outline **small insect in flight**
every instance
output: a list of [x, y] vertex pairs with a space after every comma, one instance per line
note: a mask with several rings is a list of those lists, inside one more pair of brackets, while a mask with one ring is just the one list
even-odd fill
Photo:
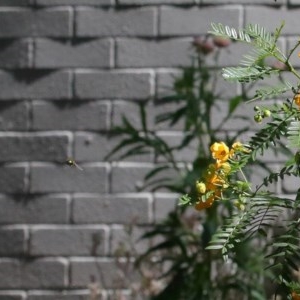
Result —
[[73, 159], [70, 158], [66, 160], [66, 164], [71, 167], [75, 167], [80, 170], [83, 171], [83, 167], [82, 169]]

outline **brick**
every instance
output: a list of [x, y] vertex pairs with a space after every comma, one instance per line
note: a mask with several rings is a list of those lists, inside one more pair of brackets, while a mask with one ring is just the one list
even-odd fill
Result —
[[26, 294], [25, 292], [11, 291], [0, 291], [0, 300], [24, 300], [26, 296]]
[[0, 11], [0, 37], [2, 38], [25, 37], [29, 36], [36, 37], [40, 36], [57, 37], [71, 37], [71, 13], [70, 9], [66, 8], [57, 8], [50, 10], [32, 10], [23, 8], [18, 10], [6, 8]]
[[[101, 67], [106, 68], [110, 67], [110, 52], [111, 44], [108, 39], [104, 39], [88, 41], [81, 41], [72, 44], [68, 41], [57, 41], [46, 39], [38, 39], [36, 42], [34, 65], [37, 68], [52, 68], [75, 67]], [[1, 60], [0, 65], [1, 67]]]
[[0, 102], [0, 130], [4, 131], [9, 130], [14, 131], [12, 130], [23, 131], [28, 130], [29, 120], [29, 115], [28, 108], [26, 102], [16, 101], [11, 101], [7, 102]]
[[[82, 161], [113, 161], [120, 160], [118, 159], [130, 149], [124, 146], [120, 150], [120, 151], [108, 158], [106, 156], [112, 151], [114, 147], [118, 145], [124, 137], [119, 136], [115, 136], [109, 137], [104, 134], [89, 133], [85, 132], [86, 133], [79, 133], [75, 134], [74, 143], [74, 154], [75, 160]], [[151, 151], [149, 154], [136, 154], [127, 158], [122, 158], [122, 160], [127, 161], [144, 162], [148, 162], [153, 160], [153, 155]]]
[[70, 143], [70, 135], [61, 133], [50, 133], [37, 134], [35, 133], [31, 134], [31, 133], [22, 134], [16, 133], [8, 133], [0, 134], [0, 161], [4, 162], [7, 161], [56, 161], [60, 162], [65, 160], [68, 156]]
[[159, 222], [165, 219], [170, 212], [173, 211], [178, 204], [178, 195], [174, 195], [172, 196], [167, 194], [163, 196], [156, 196], [154, 202], [154, 216], [155, 222]]
[[[197, 149], [198, 145], [197, 143], [198, 141], [194, 139], [193, 141], [192, 141], [182, 149], [178, 150], [173, 150], [174, 159], [179, 162], [193, 162], [193, 161], [197, 156]], [[167, 133], [161, 133], [160, 132], [159, 137], [163, 139], [169, 147], [178, 147], [181, 143], [184, 138], [184, 134], [180, 132], [169, 132]], [[160, 161], [164, 161], [166, 160], [162, 157], [158, 160]]]
[[58, 223], [61, 224], [69, 222], [69, 202], [68, 196], [63, 195], [59, 196], [34, 196], [24, 197], [20, 196], [10, 197], [0, 197], [0, 204], [3, 209], [0, 212], [0, 224], [37, 224], [41, 223], [46, 224], [54, 224]]
[[127, 266], [128, 272], [124, 277], [121, 271], [120, 267], [124, 266], [126, 268], [122, 262], [117, 264], [115, 261], [104, 259], [86, 259], [71, 259], [71, 287], [83, 287], [85, 288], [90, 281], [91, 277], [95, 277], [95, 282], [98, 282], [102, 287], [107, 288], [123, 288], [134, 279], [136, 275], [133, 271], [132, 263]]
[[47, 292], [39, 291], [29, 291], [27, 298], [27, 300], [84, 300], [88, 299], [89, 293], [87, 292], [71, 292], [73, 291], [68, 292], [64, 291], [63, 292], [59, 292], [55, 291], [53, 292], [45, 291]]
[[150, 222], [151, 213], [150, 206], [150, 197], [145, 195], [127, 196], [102, 196], [75, 196], [73, 202], [73, 210], [72, 217], [74, 223], [110, 223], [108, 224], [115, 223], [124, 224], [133, 223], [144, 224]]
[[112, 148], [110, 140], [107, 136], [107, 134], [102, 134], [86, 132], [76, 133], [74, 139], [74, 154], [75, 160], [82, 161], [104, 161], [106, 155], [108, 155]]
[[14, 259], [2, 259], [0, 262], [0, 288], [5, 289], [20, 289], [24, 288], [28, 289], [33, 288], [37, 288], [41, 289], [46, 288], [63, 288], [65, 285], [66, 270], [66, 266], [65, 262], [61, 259], [56, 260], [52, 259], [40, 259], [27, 261], [23, 261]]
[[241, 103], [236, 109], [230, 118], [225, 122], [224, 121], [229, 111], [229, 100], [225, 101], [217, 101], [215, 106], [213, 108], [211, 114], [213, 116], [218, 116], [218, 118], [214, 118], [214, 122], [212, 124], [213, 129], [232, 130], [234, 131], [249, 128], [247, 129], [258, 129], [260, 125], [256, 123], [253, 118], [255, 113], [254, 108], [257, 104], [256, 102], [248, 103]]
[[[142, 130], [141, 114], [139, 105], [136, 103], [131, 102], [127, 101], [115, 101], [114, 100], [113, 105], [112, 126], [122, 126], [123, 124], [123, 117], [126, 117], [129, 122], [130, 122], [132, 126], [138, 130]], [[153, 129], [154, 127], [154, 120], [155, 110], [154, 110], [152, 105], [150, 104], [146, 104], [145, 108], [147, 121], [146, 124], [149, 129]]]
[[27, 40], [0, 40], [0, 67], [9, 69], [12, 68], [25, 68], [30, 66], [29, 55], [29, 41]]
[[[298, 25], [297, 18], [299, 14], [300, 10], [299, 9], [281, 10], [273, 8], [262, 7], [258, 10], [253, 7], [246, 7], [245, 12], [245, 24], [255, 24], [257, 23], [266, 28], [268, 31], [273, 32], [280, 26], [281, 20], [285, 20], [285, 25], [282, 31], [282, 34], [294, 35], [298, 35], [299, 33], [297, 26]], [[271, 18], [268, 16], [272, 16]]]
[[134, 73], [117, 71], [113, 72], [94, 71], [94, 72], [86, 71], [88, 72], [79, 72], [75, 73], [75, 95], [80, 99], [90, 98], [95, 99], [109, 98], [111, 99], [118, 98], [145, 99], [151, 95], [151, 75], [149, 72], [139, 71]]
[[60, 167], [38, 165], [32, 166], [31, 171], [30, 191], [33, 193], [60, 192], [94, 192], [107, 193], [107, 169], [105, 164], [99, 164], [99, 163], [92, 166], [82, 166], [84, 170], [82, 172], [76, 168], [65, 166], [58, 166]]
[[[144, 189], [144, 178], [148, 172], [149, 172], [154, 168], [149, 165], [123, 163], [112, 168], [111, 181], [111, 185], [112, 185], [111, 189], [112, 193], [136, 192], [141, 189], [148, 191], [151, 191], [152, 185]], [[157, 180], [156, 185], [162, 184], [162, 179], [167, 178], [171, 179], [175, 179], [178, 175], [173, 169], [169, 169], [159, 173], [153, 178], [149, 181]], [[158, 190], [163, 190], [163, 187]]]
[[159, 4], [157, 5], [164, 4], [178, 4], [187, 5], [194, 4], [195, 2], [195, 0], [119, 0], [118, 3], [124, 5], [152, 5]]
[[13, 228], [3, 227], [1, 228], [0, 229], [0, 255], [3, 256], [11, 256], [24, 255], [26, 250], [26, 234], [24, 229], [18, 228]]
[[129, 224], [133, 227], [126, 226], [128, 227], [114, 226], [111, 230], [111, 255], [116, 256], [124, 257], [129, 253], [134, 256], [140, 254], [145, 253], [151, 245], [151, 239], [143, 240], [140, 239], [142, 235], [146, 233], [146, 228], [137, 227], [136, 224]]
[[273, 1], [270, 2], [269, 0], [243, 0], [243, 2], [240, 1], [242, 0], [195, 0], [197, 1], [201, 1], [201, 4], [213, 4], [217, 5], [222, 4], [242, 4], [266, 4], [269, 6], [278, 6], [282, 5], [283, 2], [287, 0], [277, 0], [277, 2]]
[[159, 41], [155, 41], [132, 39], [122, 39], [117, 41], [117, 66], [120, 67], [174, 67], [190, 65], [191, 63], [190, 57], [191, 53], [191, 39], [171, 39]]
[[25, 180], [26, 172], [25, 168], [21, 166], [6, 166], [8, 167], [4, 167], [0, 168], [0, 192], [7, 193], [24, 193], [26, 188], [25, 184]]
[[41, 6], [51, 6], [60, 5], [83, 5], [87, 6], [91, 5], [98, 6], [109, 6], [112, 4], [112, 0], [35, 0], [36, 5]]
[[122, 166], [116, 166], [112, 168], [111, 179], [111, 193], [115, 193], [136, 192], [143, 187], [144, 182], [143, 180], [146, 174], [152, 169], [151, 166], [135, 165], [126, 165], [122, 164]]
[[84, 8], [77, 9], [77, 18], [76, 35], [79, 37], [111, 36], [155, 36], [155, 12], [153, 8], [132, 9], [124, 11], [120, 10], [121, 11], [113, 10], [109, 11], [100, 9]]
[[299, 188], [299, 178], [291, 176], [292, 177], [287, 177], [283, 180], [281, 182], [281, 188], [283, 193], [288, 194], [293, 194], [297, 193], [297, 192]]
[[46, 228], [48, 227], [33, 229], [31, 231], [30, 246], [29, 251], [30, 255], [35, 256], [73, 256], [92, 256], [105, 255], [106, 249], [106, 241], [107, 239], [105, 231], [101, 226], [87, 228], [89, 227], [84, 227]]
[[31, 0], [0, 0], [0, 6], [26, 6], [31, 4]]
[[37, 130], [108, 130], [108, 120], [110, 112], [108, 103], [104, 102], [77, 102], [72, 100], [67, 102], [61, 101], [53, 103], [54, 102], [33, 102], [32, 107], [32, 129]]
[[0, 100], [14, 99], [35, 98], [42, 98], [54, 100], [54, 99], [69, 98], [71, 95], [70, 76], [69, 72], [65, 71], [50, 72], [47, 70], [36, 70], [32, 71], [26, 70], [18, 70], [20, 71], [8, 72], [0, 72]]
[[161, 12], [160, 29], [159, 34], [164, 36], [183, 35], [193, 35], [206, 34], [210, 27], [211, 22], [215, 22], [226, 23], [226, 25], [236, 27], [240, 25], [241, 10], [239, 8], [231, 7], [220, 8], [212, 7], [206, 7], [186, 9], [176, 8], [162, 7]]

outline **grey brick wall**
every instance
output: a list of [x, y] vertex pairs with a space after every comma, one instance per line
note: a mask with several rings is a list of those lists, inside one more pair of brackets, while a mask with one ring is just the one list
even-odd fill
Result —
[[[145, 173], [151, 166], [153, 155], [138, 156], [124, 162], [103, 161], [117, 141], [108, 139], [106, 134], [113, 124], [119, 124], [122, 114], [128, 115], [134, 124], [137, 110], [133, 103], [164, 93], [165, 87], [170, 85], [173, 74], [178, 73], [178, 67], [189, 64], [190, 46], [193, 36], [207, 33], [211, 21], [220, 22], [237, 27], [250, 22], [259, 22], [272, 30], [282, 19], [286, 21], [282, 43], [286, 50], [298, 36], [299, 28], [300, 1], [296, 0], [221, 0], [0, 0], [0, 285], [0, 300], [87, 300], [88, 288], [92, 276], [102, 284], [104, 300], [109, 300], [111, 289], [123, 287], [113, 257], [120, 243], [127, 243], [126, 227], [133, 222], [137, 225], [134, 234], [136, 238], [151, 224], [162, 219], [175, 204], [175, 195], [163, 193], [153, 195], [146, 191], [140, 194], [135, 191]], [[221, 66], [233, 65], [245, 50], [244, 46], [233, 44], [221, 57]], [[180, 134], [180, 123], [172, 133], [167, 126], [161, 125], [156, 128], [172, 144]], [[294, 193], [298, 182], [290, 181], [274, 188], [277, 192]], [[223, 83], [222, 88], [223, 97], [235, 94], [239, 87]], [[83, 167], [83, 171], [68, 167], [64, 163], [68, 157], [73, 157]], [[156, 109], [152, 103], [147, 108], [150, 117], [149, 126], [153, 128], [153, 118], [160, 108]], [[178, 153], [178, 159], [188, 161], [193, 154], [191, 149], [185, 149], [184, 153]], [[242, 125], [235, 122], [227, 124], [226, 130], [231, 131]], [[270, 162], [276, 165], [277, 160], [269, 155]], [[147, 245], [138, 245], [138, 251], [144, 250]]]

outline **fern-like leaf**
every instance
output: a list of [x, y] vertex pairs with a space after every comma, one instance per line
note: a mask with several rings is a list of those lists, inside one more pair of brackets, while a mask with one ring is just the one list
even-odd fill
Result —
[[249, 207], [245, 211], [235, 215], [232, 219], [229, 220], [229, 224], [222, 226], [213, 237], [207, 249], [221, 249], [224, 258], [226, 259], [230, 249], [234, 249], [236, 245], [255, 234], [264, 227], [269, 227], [278, 217], [281, 211], [284, 209], [293, 207], [293, 203], [291, 199], [279, 198], [269, 194], [264, 194], [260, 195], [255, 195], [248, 199], [249, 203]]
[[294, 148], [300, 148], [300, 121], [292, 121], [289, 126], [288, 129], [287, 133], [288, 137], [288, 146]]
[[263, 100], [276, 97], [276, 96], [280, 95], [289, 91], [293, 88], [292, 84], [288, 82], [284, 82], [284, 83], [278, 86], [274, 87], [265, 87], [256, 91], [254, 98], [250, 100], [254, 100], [259, 99]]
[[276, 74], [280, 71], [273, 69], [269, 67], [262, 67], [257, 66], [253, 67], [232, 67], [224, 68], [222, 74], [224, 78], [225, 79], [231, 81], [238, 81], [244, 83], [255, 81], [259, 79], [263, 79], [266, 77], [270, 77], [271, 74]]

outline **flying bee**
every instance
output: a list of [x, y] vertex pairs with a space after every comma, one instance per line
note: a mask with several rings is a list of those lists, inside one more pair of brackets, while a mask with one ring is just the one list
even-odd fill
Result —
[[83, 171], [83, 169], [72, 159], [70, 158], [66, 160], [66, 164], [71, 167], [75, 167], [80, 170]]

